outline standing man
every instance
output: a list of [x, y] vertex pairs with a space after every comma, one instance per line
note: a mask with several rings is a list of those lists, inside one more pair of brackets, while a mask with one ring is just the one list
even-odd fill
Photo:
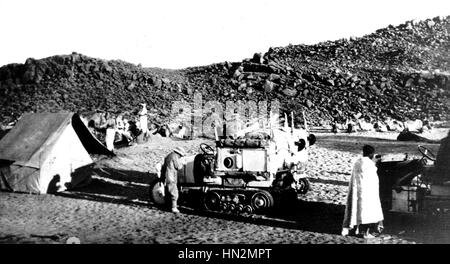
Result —
[[149, 136], [148, 123], [148, 119], [147, 115], [148, 111], [146, 105], [146, 103], [143, 103], [141, 104], [142, 108], [139, 113], [139, 119], [140, 127], [144, 136], [144, 139], [147, 139]]
[[177, 180], [177, 171], [182, 168], [184, 162], [183, 158], [186, 154], [185, 150], [181, 147], [177, 147], [171, 153], [167, 155], [162, 166], [161, 171], [161, 177], [163, 177], [165, 183], [166, 203], [171, 202], [171, 211], [174, 213], [179, 213], [177, 206], [178, 195]]
[[374, 147], [366, 144], [363, 148], [363, 156], [357, 159], [354, 165], [350, 181], [344, 218], [343, 225], [342, 235], [347, 236], [350, 230], [356, 228], [356, 233], [361, 234], [366, 238], [371, 238], [375, 237], [370, 232], [380, 232], [379, 228], [382, 227], [383, 214], [379, 194], [379, 181], [376, 164], [373, 160], [375, 151]]
[[107, 113], [105, 117], [106, 117], [106, 135], [105, 140], [107, 149], [111, 151], [114, 151], [114, 145], [116, 129], [116, 124], [115, 119], [113, 115], [109, 113]]

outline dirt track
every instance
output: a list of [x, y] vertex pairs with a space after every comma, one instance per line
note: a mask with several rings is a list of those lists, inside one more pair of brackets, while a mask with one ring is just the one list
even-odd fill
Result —
[[[176, 215], [158, 208], [147, 200], [148, 184], [155, 176], [154, 165], [176, 146], [183, 146], [191, 153], [197, 152], [199, 144], [209, 140], [177, 141], [165, 138], [155, 138], [150, 142], [116, 150], [119, 155], [112, 159], [101, 159], [97, 161], [92, 183], [86, 187], [56, 195], [36, 195], [0, 192], [0, 243], [64, 243], [71, 236], [78, 237], [82, 243], [383, 243], [450, 242], [450, 235], [447, 222], [439, 225], [428, 220], [411, 217], [385, 215], [385, 234], [379, 238], [368, 240], [352, 237], [343, 237], [339, 235], [343, 214], [348, 182], [353, 159], [357, 157], [363, 144], [372, 143], [380, 153], [407, 153], [418, 155], [417, 144], [391, 141], [393, 134], [366, 134], [342, 135], [320, 134], [316, 145], [311, 148], [309, 174], [312, 189], [299, 203], [291, 206], [289, 212], [278, 212], [267, 215], [252, 217], [227, 216], [197, 212], [188, 207], [181, 207], [182, 214]], [[439, 144], [426, 145], [436, 152]]]

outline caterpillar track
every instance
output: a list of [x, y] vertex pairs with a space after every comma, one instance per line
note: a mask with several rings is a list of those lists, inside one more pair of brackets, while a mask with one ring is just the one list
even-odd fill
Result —
[[250, 214], [263, 212], [274, 206], [274, 199], [270, 192], [265, 190], [253, 189], [239, 189], [231, 188], [209, 187], [205, 187], [200, 201], [203, 209], [216, 212], [240, 214]]
[[[179, 204], [186, 204], [191, 207], [207, 211], [230, 214], [243, 215], [263, 214], [280, 205], [289, 203], [297, 200], [299, 194], [305, 194], [309, 188], [309, 182], [305, 179], [301, 179], [300, 183], [303, 187], [301, 191], [291, 188], [278, 188], [274, 187], [262, 189], [260, 188], [246, 188], [215, 186], [179, 186]], [[150, 187], [150, 197], [151, 201], [157, 204], [162, 205], [166, 203], [164, 195], [160, 190], [158, 186], [162, 182], [156, 181]]]

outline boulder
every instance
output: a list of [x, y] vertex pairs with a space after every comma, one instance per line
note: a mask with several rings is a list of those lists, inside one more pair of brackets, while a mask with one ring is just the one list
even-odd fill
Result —
[[263, 64], [264, 61], [263, 57], [261, 53], [255, 53], [251, 61], [251, 62], [259, 64]]
[[293, 89], [287, 88], [285, 89], [281, 92], [285, 95], [289, 97], [293, 97], [297, 95], [297, 91]]
[[268, 93], [272, 92], [274, 90], [275, 84], [269, 80], [266, 80], [263, 86], [263, 90]]

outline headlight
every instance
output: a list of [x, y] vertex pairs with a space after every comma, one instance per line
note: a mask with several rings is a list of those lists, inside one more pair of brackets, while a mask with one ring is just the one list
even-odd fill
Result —
[[226, 157], [223, 162], [225, 167], [229, 169], [233, 167], [234, 166], [234, 162], [232, 158], [230, 157]]

